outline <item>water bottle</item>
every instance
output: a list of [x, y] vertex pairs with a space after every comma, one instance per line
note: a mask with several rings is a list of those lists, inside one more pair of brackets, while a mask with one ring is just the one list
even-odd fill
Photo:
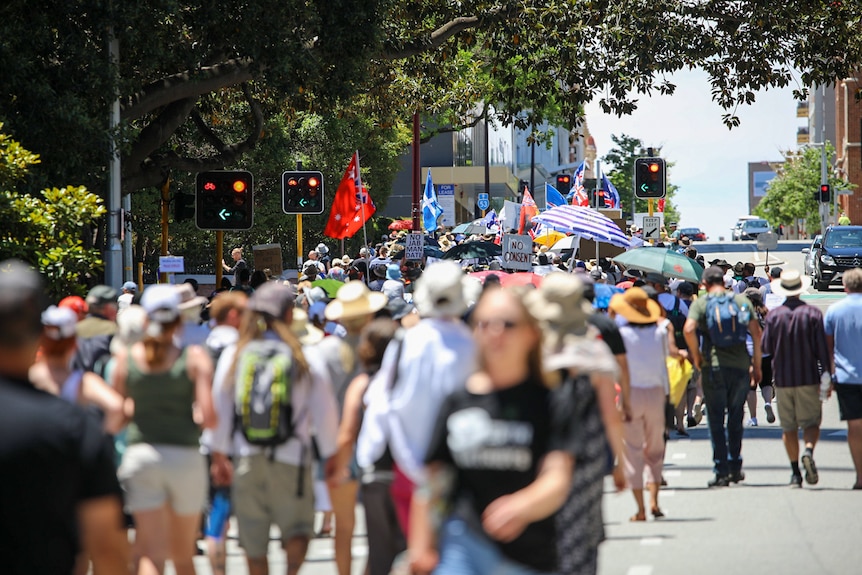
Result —
[[820, 388], [820, 400], [823, 402], [827, 400], [832, 383], [832, 377], [829, 372], [825, 372], [821, 375]]
[[230, 517], [231, 506], [229, 496], [226, 489], [218, 489], [214, 495], [211, 508], [206, 521], [205, 536], [210, 537], [217, 540], [221, 540], [224, 533], [224, 528]]

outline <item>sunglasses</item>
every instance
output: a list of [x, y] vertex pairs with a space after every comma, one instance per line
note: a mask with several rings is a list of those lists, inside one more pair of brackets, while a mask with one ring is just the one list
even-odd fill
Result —
[[512, 320], [500, 319], [494, 319], [490, 320], [479, 320], [474, 323], [477, 330], [482, 331], [492, 330], [495, 331], [511, 331], [523, 325], [523, 322], [517, 322]]

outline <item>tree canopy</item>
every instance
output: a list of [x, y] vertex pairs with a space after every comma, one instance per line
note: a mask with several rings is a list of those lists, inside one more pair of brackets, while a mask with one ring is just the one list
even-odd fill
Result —
[[[43, 0], [9, 0], [0, 10], [0, 68], [5, 72], [0, 92], [0, 117], [14, 136], [44, 159], [29, 181], [35, 191], [52, 182], [72, 182], [103, 190], [108, 152], [108, 112], [115, 93], [122, 103], [123, 191], [128, 193], [160, 183], [169, 171], [193, 172], [235, 165], [265, 137], [266, 120], [277, 114], [315, 113], [325, 117], [342, 107], [358, 108], [381, 127], [406, 121], [415, 110], [451, 123], [467, 122], [483, 101], [493, 103], [499, 120], [526, 128], [550, 116], [577, 125], [585, 103], [596, 97], [607, 112], [626, 115], [636, 107], [639, 94], [674, 92], [668, 75], [685, 68], [702, 68], [708, 73], [714, 99], [726, 109], [725, 124], [737, 125], [736, 107], [753, 101], [758, 89], [796, 84], [800, 96], [810, 86], [850, 76], [862, 63], [862, 4], [854, 0], [788, 0], [778, 3], [755, 0], [588, 0], [484, 0], [411, 2], [394, 0], [262, 0], [117, 2], [109, 0], [79, 0], [61, 5]], [[107, 30], [118, 38], [120, 58], [115, 65], [109, 62]]]
[[[821, 150], [816, 147], [807, 147], [797, 153], [791, 152], [782, 152], [785, 160], [782, 164], [776, 166], [776, 176], [769, 183], [766, 193], [754, 210], [756, 214], [767, 219], [773, 226], [794, 224], [798, 219], [806, 219], [806, 228], [809, 234], [817, 233], [820, 227], [819, 205], [815, 197], [821, 183]], [[832, 190], [851, 189], [855, 186], [841, 179], [829, 170], [828, 181]], [[827, 143], [827, 158], [831, 159], [834, 154], [834, 148]]]

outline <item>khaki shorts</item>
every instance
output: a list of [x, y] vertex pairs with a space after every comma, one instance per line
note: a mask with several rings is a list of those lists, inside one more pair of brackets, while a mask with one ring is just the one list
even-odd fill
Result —
[[792, 431], [814, 427], [819, 427], [822, 417], [821, 402], [819, 396], [819, 385], [807, 385], [795, 387], [775, 387], [778, 403], [778, 414], [782, 431]]
[[[310, 466], [303, 468], [271, 460], [265, 454], [238, 458], [233, 483], [232, 500], [238, 524], [239, 544], [250, 558], [266, 557], [268, 548], [270, 527], [273, 523], [278, 526], [283, 542], [296, 537], [309, 537], [313, 534], [314, 508], [313, 489]], [[299, 495], [300, 472], [302, 475], [302, 496]]]
[[177, 515], [190, 515], [202, 512], [206, 504], [208, 483], [205, 457], [199, 453], [199, 447], [173, 446], [157, 444], [153, 445], [143, 443], [130, 445], [126, 448], [118, 472], [118, 477], [126, 494], [126, 506], [131, 513], [161, 508], [167, 502]]

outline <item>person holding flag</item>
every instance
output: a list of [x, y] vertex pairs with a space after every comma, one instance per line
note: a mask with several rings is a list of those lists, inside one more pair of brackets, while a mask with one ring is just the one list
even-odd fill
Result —
[[364, 224], [375, 213], [376, 208], [366, 188], [361, 181], [358, 150], [353, 156], [336, 191], [329, 218], [324, 230], [326, 236], [335, 239], [341, 239], [353, 237], [360, 229], [364, 229]]
[[437, 201], [437, 197], [434, 188], [430, 169], [428, 169], [422, 203], [423, 225], [424, 229], [428, 232], [435, 232], [438, 228], [437, 220], [444, 214], [444, 211]]

